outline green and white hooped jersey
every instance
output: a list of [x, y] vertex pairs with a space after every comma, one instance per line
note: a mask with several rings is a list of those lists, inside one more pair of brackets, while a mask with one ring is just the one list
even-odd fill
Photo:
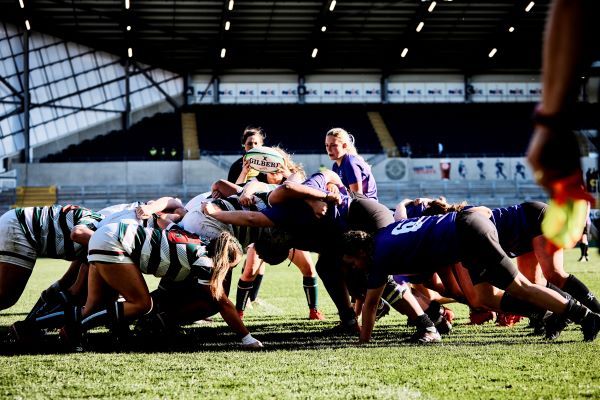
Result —
[[71, 231], [76, 225], [83, 225], [95, 231], [99, 222], [103, 219], [102, 215], [85, 208], [77, 208], [64, 212], [62, 205], [51, 205], [53, 206], [19, 208], [15, 208], [17, 218], [26, 238], [36, 251], [39, 256], [71, 260], [83, 255], [82, 251], [84, 247], [80, 244], [72, 241], [70, 237]]
[[125, 252], [140, 269], [144, 273], [180, 282], [191, 274], [202, 284], [209, 284], [213, 269], [213, 263], [211, 258], [207, 256], [207, 246], [210, 242], [205, 238], [201, 238], [183, 230], [177, 226], [168, 230], [153, 229], [130, 223], [119, 223], [117, 236]]

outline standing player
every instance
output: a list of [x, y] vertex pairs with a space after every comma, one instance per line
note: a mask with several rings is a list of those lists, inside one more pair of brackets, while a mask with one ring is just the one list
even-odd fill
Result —
[[375, 180], [370, 167], [361, 156], [358, 155], [354, 142], [354, 137], [342, 128], [334, 128], [326, 133], [325, 145], [328, 156], [334, 161], [332, 169], [340, 177], [343, 184], [350, 192], [354, 193], [363, 194], [368, 198], [377, 200], [377, 188]]

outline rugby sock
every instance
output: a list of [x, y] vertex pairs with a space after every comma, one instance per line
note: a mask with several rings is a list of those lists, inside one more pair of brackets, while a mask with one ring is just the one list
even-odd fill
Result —
[[343, 325], [353, 325], [357, 323], [356, 317], [356, 313], [352, 307], [351, 307], [346, 310], [340, 310], [339, 314], [342, 326]]
[[244, 281], [240, 279], [238, 282], [238, 287], [236, 295], [236, 309], [239, 311], [244, 311], [253, 286], [255, 282], [249, 281]]
[[587, 307], [592, 311], [596, 313], [600, 313], [600, 304], [593, 293], [589, 289], [585, 284], [578, 279], [578, 278], [571, 274], [567, 279], [563, 287], [563, 290], [571, 294], [574, 298]]
[[434, 324], [428, 316], [428, 315], [424, 313], [413, 320], [412, 323], [417, 329], [417, 330], [422, 331], [435, 332], [437, 331]]
[[562, 315], [574, 322], [578, 324], [582, 322], [585, 317], [590, 311], [588, 308], [580, 304], [576, 301], [571, 298], [568, 302], [566, 311]]
[[37, 318], [37, 317], [61, 310], [64, 305], [69, 302], [70, 296], [66, 291], [61, 289], [58, 280], [41, 293], [40, 297], [25, 319], [27, 321], [31, 321]]
[[582, 260], [583, 258], [588, 256], [588, 248], [589, 248], [588, 244], [586, 244], [582, 242], [580, 242], [580, 246], [581, 255], [579, 260]]
[[253, 282], [253, 286], [251, 291], [250, 292], [250, 301], [254, 301], [257, 299], [260, 288], [263, 278], [264, 274], [258, 274], [255, 278]]
[[303, 277], [303, 288], [306, 296], [308, 307], [311, 309], [316, 309], [318, 304], [318, 288], [317, 277]]
[[402, 300], [404, 292], [406, 289], [406, 285], [400, 285], [394, 281], [387, 281], [382, 297], [392, 308], [398, 310], [400, 306], [397, 304]]
[[523, 316], [536, 318], [545, 314], [546, 310], [536, 306], [529, 302], [518, 299], [506, 292], [505, 292], [501, 299], [500, 304], [500, 309], [504, 312], [510, 313]]
[[431, 321], [436, 322], [440, 319], [442, 312], [442, 307], [440, 303], [436, 301], [432, 301], [429, 306], [426, 310], [424, 310], [427, 315], [430, 319]]
[[124, 309], [123, 302], [118, 302], [118, 301], [111, 304], [106, 308], [93, 313], [81, 319], [81, 327], [83, 332], [102, 325], [115, 326], [122, 324], [124, 320]]
[[547, 281], [546, 287], [558, 293], [562, 296], [567, 299], [571, 299], [573, 297], [568, 293], [567, 293], [563, 290], [559, 288], [555, 285]]

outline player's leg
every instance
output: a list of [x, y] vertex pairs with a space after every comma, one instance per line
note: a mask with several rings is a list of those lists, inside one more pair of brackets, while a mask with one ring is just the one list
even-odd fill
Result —
[[497, 232], [491, 221], [480, 214], [468, 211], [460, 214], [457, 220], [457, 229], [459, 234], [463, 256], [466, 261], [465, 265], [473, 276], [478, 276], [481, 280], [486, 281], [501, 289], [518, 299], [530, 303], [539, 308], [549, 310], [565, 319], [569, 319], [583, 326], [585, 340], [593, 340], [600, 329], [600, 315], [593, 313], [586, 307], [579, 304], [572, 300], [567, 300], [557, 292], [540, 285], [532, 283], [524, 276], [518, 270], [499, 245]]
[[238, 285], [236, 295], [236, 308], [240, 316], [243, 316], [249, 298], [254, 284], [255, 279], [263, 262], [259, 257], [255, 250], [254, 245], [251, 243], [248, 247], [247, 251], [245, 264], [241, 275], [238, 281]]
[[307, 302], [309, 309], [309, 319], [314, 320], [321, 320], [325, 319], [324, 317], [318, 309], [318, 281], [316, 269], [310, 252], [293, 249], [290, 252], [290, 259], [298, 268], [302, 274], [303, 278], [303, 289], [306, 296]]
[[533, 240], [534, 251], [539, 261], [546, 279], [552, 284], [561, 289], [569, 294], [575, 299], [596, 313], [600, 313], [600, 304], [592, 291], [581, 281], [574, 274], [568, 274], [564, 269], [564, 253], [562, 249], [554, 250], [543, 236], [536, 236]]

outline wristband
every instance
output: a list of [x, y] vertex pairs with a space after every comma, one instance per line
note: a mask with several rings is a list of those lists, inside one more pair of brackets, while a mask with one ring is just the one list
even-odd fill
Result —
[[173, 227], [177, 225], [176, 223], [172, 222], [165, 228], [165, 230], [169, 230], [173, 228]]
[[243, 345], [248, 345], [256, 342], [258, 341], [254, 338], [253, 338], [251, 334], [249, 333], [241, 339], [241, 341]]
[[560, 112], [553, 114], [546, 114], [541, 111], [541, 107], [539, 104], [535, 109], [532, 117], [535, 124], [542, 125], [547, 127], [556, 129], [565, 128], [570, 125], [571, 119], [568, 113], [564, 112]]

